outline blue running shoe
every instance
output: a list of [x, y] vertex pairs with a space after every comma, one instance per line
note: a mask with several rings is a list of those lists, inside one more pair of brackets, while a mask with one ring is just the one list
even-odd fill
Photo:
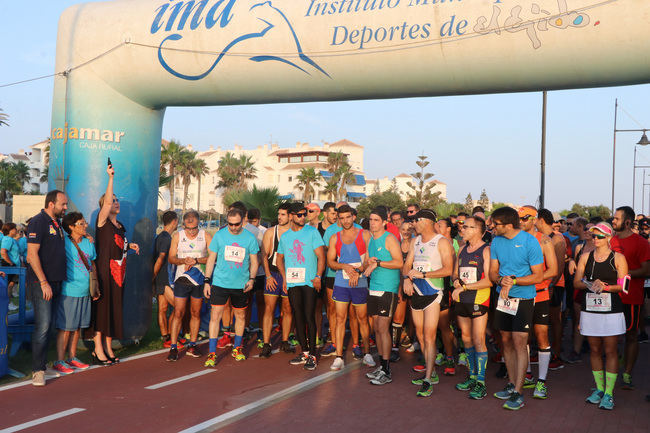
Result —
[[363, 359], [363, 353], [361, 347], [358, 345], [354, 345], [352, 350], [354, 359], [356, 360], [360, 360]]
[[320, 355], [324, 357], [327, 357], [336, 355], [336, 349], [334, 345], [330, 343], [329, 343], [321, 350]]
[[609, 394], [604, 394], [600, 402], [599, 407], [601, 409], [609, 410], [613, 410], [614, 406], [614, 403], [613, 396]]
[[586, 402], [593, 404], [599, 404], [603, 398], [604, 392], [594, 389], [592, 393], [588, 398], [587, 396]]
[[521, 409], [524, 405], [524, 400], [522, 395], [515, 391], [511, 394], [511, 395], [509, 399], [504, 403], [503, 408], [515, 411]]
[[499, 399], [506, 400], [508, 400], [515, 391], [515, 389], [514, 384], [510, 383], [508, 383], [504, 389], [498, 392], [494, 393], [494, 396]]

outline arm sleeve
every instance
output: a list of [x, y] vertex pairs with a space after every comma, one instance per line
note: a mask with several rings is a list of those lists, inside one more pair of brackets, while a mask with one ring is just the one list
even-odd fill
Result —
[[531, 241], [529, 237], [528, 248], [528, 254], [529, 262], [531, 266], [543, 264], [544, 260], [542, 250], [540, 245], [538, 241], [533, 237]]
[[324, 242], [319, 233], [318, 230], [314, 230], [312, 235], [312, 239], [313, 247], [314, 250], [322, 246], [325, 246]]
[[249, 243], [249, 254], [257, 254], [259, 251], [259, 246], [256, 237], [252, 234], [250, 234]]
[[219, 240], [218, 231], [213, 237], [211, 242], [208, 248], [211, 252], [219, 254]]
[[28, 243], [41, 244], [43, 235], [43, 229], [40, 218], [34, 218], [29, 222], [27, 229], [27, 237]]
[[490, 258], [493, 260], [497, 260], [499, 259], [498, 254], [498, 247], [499, 247], [497, 238], [492, 241], [492, 243], [490, 246]]
[[166, 236], [161, 239], [160, 238], [160, 243], [159, 248], [157, 252], [158, 254], [163, 253], [168, 254], [170, 249], [171, 243], [171, 236]]
[[278, 244], [277, 253], [281, 254], [286, 255], [286, 250], [285, 246], [286, 242], [285, 243], [286, 233], [285, 236], [281, 237]]

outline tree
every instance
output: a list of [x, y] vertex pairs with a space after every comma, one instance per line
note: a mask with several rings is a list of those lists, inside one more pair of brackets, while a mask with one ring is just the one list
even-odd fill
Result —
[[327, 181], [323, 190], [324, 193], [327, 194], [328, 200], [331, 201], [335, 200], [335, 198], [338, 192], [338, 184], [336, 180], [337, 179], [329, 179], [331, 180]]
[[389, 190], [379, 193], [374, 193], [363, 199], [359, 203], [356, 209], [357, 209], [359, 219], [362, 218], [367, 218], [373, 209], [381, 205], [386, 206], [392, 210], [390, 211], [401, 211], [406, 209], [406, 205], [398, 193]]
[[338, 177], [339, 183], [338, 195], [337, 200], [345, 200], [347, 193], [347, 186], [351, 184], [354, 179], [354, 174], [350, 170], [351, 166], [347, 163], [342, 166], [339, 169]]
[[611, 217], [611, 212], [609, 208], [603, 205], [593, 206], [587, 205], [583, 205], [575, 202], [570, 210], [565, 210], [561, 211], [561, 214], [565, 215], [573, 212], [576, 213], [582, 217], [589, 219], [595, 217], [600, 217], [606, 219]]
[[296, 187], [301, 191], [303, 191], [303, 201], [306, 203], [310, 202], [315, 194], [315, 188], [320, 186], [320, 181], [322, 178], [320, 173], [316, 171], [314, 167], [309, 167], [307, 168], [302, 168], [299, 173], [297, 177], [297, 182]]
[[[172, 181], [172, 177], [167, 175], [166, 173], [166, 169], [163, 165], [160, 170], [159, 177], [159, 188], [169, 187], [169, 185]], [[162, 197], [162, 195], [160, 191], [159, 190], [159, 197], [163, 198]]]
[[13, 164], [14, 175], [21, 186], [21, 192], [24, 191], [24, 185], [30, 182], [30, 168], [24, 161], [19, 161]]
[[472, 210], [474, 206], [474, 202], [470, 191], [466, 197], [465, 201], [464, 210], [467, 213], [471, 213]]
[[209, 169], [204, 159], [196, 158], [193, 162], [192, 169], [193, 175], [197, 180], [197, 210], [200, 210], [201, 189], [202, 177], [209, 174]]
[[194, 175], [193, 167], [197, 152], [194, 151], [184, 150], [181, 154], [179, 161], [177, 161], [176, 167], [183, 186], [183, 190], [182, 211], [185, 212], [188, 197], [188, 193], [192, 178]]
[[446, 218], [453, 214], [453, 215], [457, 215], [464, 210], [465, 207], [462, 203], [448, 202], [443, 201], [433, 207], [434, 212], [435, 211], [439, 218]]
[[[41, 174], [39, 179], [39, 183], [47, 183], [49, 179], [48, 180], [49, 174], [49, 160], [50, 150], [50, 146], [49, 144], [43, 149], [44, 155], [44, 164], [45, 168], [41, 171]], [[48, 137], [47, 141], [49, 142], [50, 138]]]
[[5, 113], [1, 108], [0, 111], [0, 126], [6, 125], [4, 126], [9, 126], [8, 122], [7, 121], [9, 117], [9, 115]]
[[407, 201], [417, 203], [422, 208], [432, 208], [442, 201], [440, 198], [440, 192], [431, 192], [434, 185], [430, 180], [434, 175], [433, 173], [429, 173], [424, 171], [429, 164], [428, 157], [424, 155], [419, 155], [416, 164], [420, 169], [418, 172], [410, 174], [415, 180], [415, 182], [408, 181], [407, 184], [413, 191], [407, 194]]
[[490, 206], [490, 202], [485, 189], [482, 189], [482, 191], [478, 201], [477, 204], [482, 207], [487, 211], [488, 210]]
[[224, 204], [226, 207], [237, 201], [243, 202], [249, 208], [256, 208], [260, 209], [261, 217], [263, 221], [271, 222], [277, 220], [277, 212], [280, 201], [277, 187], [265, 188], [258, 188], [255, 184], [251, 190], [232, 189], [224, 194]]
[[224, 197], [232, 190], [246, 190], [247, 181], [256, 178], [256, 170], [251, 156], [241, 155], [237, 158], [232, 152], [228, 152], [218, 161], [217, 173], [220, 179], [216, 188], [224, 188]]
[[168, 168], [167, 173], [171, 180], [168, 185], [168, 187], [170, 194], [170, 209], [174, 209], [174, 192], [177, 181], [176, 174], [175, 165], [178, 164], [184, 151], [183, 145], [173, 139], [166, 144], [163, 144], [161, 152], [161, 166], [167, 166]]
[[15, 164], [2, 161], [4, 162], [0, 162], [0, 204], [6, 204], [10, 197], [15, 194], [20, 194], [23, 189], [23, 185], [18, 178], [16, 173]]

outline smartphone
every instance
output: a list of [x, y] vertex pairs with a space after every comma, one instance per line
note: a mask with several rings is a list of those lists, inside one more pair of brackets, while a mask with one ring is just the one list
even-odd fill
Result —
[[624, 278], [622, 290], [626, 295], [629, 291], [629, 289], [631, 278], [631, 277], [629, 274], [624, 277]]
[[110, 166], [112, 166], [112, 163], [110, 157], [108, 157], [107, 161], [107, 165]]

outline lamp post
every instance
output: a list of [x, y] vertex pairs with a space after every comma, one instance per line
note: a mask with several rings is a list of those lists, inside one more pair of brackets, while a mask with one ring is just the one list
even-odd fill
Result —
[[633, 201], [632, 206], [634, 209], [635, 201], [635, 193], [636, 171], [637, 168], [650, 168], [650, 166], [636, 166], [636, 158], [637, 146], [647, 146], [650, 142], [646, 134], [649, 129], [617, 129], [618, 100], [616, 98], [615, 105], [614, 127], [613, 134], [613, 145], [612, 168], [612, 177], [611, 210], [613, 216], [615, 209], [615, 167], [616, 161], [615, 157], [616, 153], [616, 134], [620, 132], [642, 132], [642, 138], [635, 144], [634, 149], [633, 180]]

